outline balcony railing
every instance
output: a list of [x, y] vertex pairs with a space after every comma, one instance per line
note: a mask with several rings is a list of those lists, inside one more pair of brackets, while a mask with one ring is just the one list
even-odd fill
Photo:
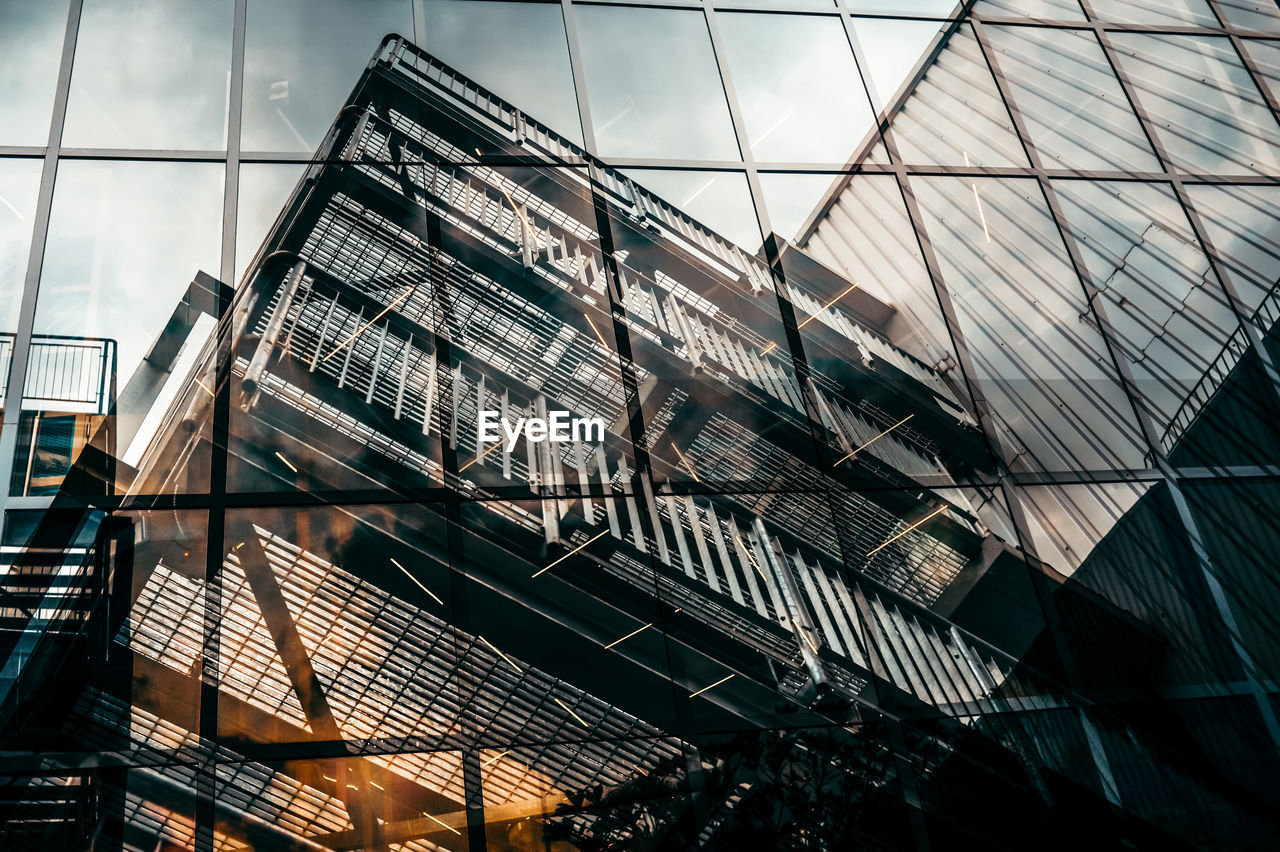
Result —
[[[110, 405], [116, 362], [116, 344], [114, 340], [46, 335], [35, 335], [32, 340], [24, 389], [23, 410], [53, 410], [93, 414], [105, 414]], [[14, 333], [0, 334], [0, 401], [7, 395], [15, 341]]]

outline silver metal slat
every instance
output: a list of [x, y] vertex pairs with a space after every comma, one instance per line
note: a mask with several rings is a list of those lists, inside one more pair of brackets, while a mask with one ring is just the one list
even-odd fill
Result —
[[642, 552], [646, 551], [643, 533], [640, 523], [639, 511], [630, 486], [630, 474], [625, 455], [620, 453], [618, 464], [618, 472], [624, 488], [623, 497], [627, 510], [629, 520], [631, 524], [632, 540], [636, 548]]
[[843, 646], [842, 653], [853, 660], [857, 647], [845, 616], [834, 592], [832, 587], [841, 583], [840, 578], [829, 578], [819, 563], [811, 568], [818, 589], [821, 594], [835, 626], [841, 638]]
[[325, 341], [338, 300], [336, 292], [330, 303], [320, 330], [319, 335], [314, 352], [310, 361], [309, 372], [314, 372], [318, 365], [318, 360], [325, 345]]
[[709, 502], [706, 508], [706, 512], [711, 532], [711, 536], [724, 571], [730, 594], [737, 603], [745, 605], [732, 560], [728, 554], [719, 520], [714, 510], [714, 506]]
[[827, 645], [839, 653], [844, 654], [843, 646], [827, 612], [822, 599], [816, 588], [808, 566], [800, 553], [796, 552], [790, 559], [800, 580], [811, 611], [815, 614]]
[[[727, 521], [730, 534], [730, 542], [733, 546], [733, 551], [738, 557], [737, 561], [746, 579], [747, 586], [751, 593], [753, 605], [759, 614], [766, 619], [770, 618], [764, 597], [757, 584], [757, 577], [759, 573], [744, 548], [751, 546], [745, 542], [733, 516], [729, 514]], [[767, 579], [761, 575], [760, 582], [767, 584]]]
[[407, 381], [410, 355], [413, 351], [413, 338], [412, 333], [405, 342], [402, 349], [401, 368], [398, 382], [393, 419], [400, 420], [403, 410], [403, 404]]
[[594, 502], [589, 493], [589, 481], [583, 447], [580, 441], [575, 440], [573, 444], [574, 462], [578, 477], [579, 486], [582, 497], [584, 517], [589, 525], [595, 525], [595, 517]]
[[684, 535], [684, 526], [679, 509], [680, 498], [673, 495], [663, 495], [664, 499], [668, 508], [668, 513], [671, 520], [678, 551], [680, 555], [684, 572], [691, 578], [696, 579], [696, 571], [693, 564], [686, 539]]
[[641, 487], [644, 494], [645, 503], [653, 525], [655, 540], [660, 561], [667, 565], [672, 565], [663, 527], [662, 519], [655, 503], [648, 477], [641, 477]]
[[366, 404], [372, 403], [377, 383], [379, 368], [384, 350], [388, 331], [388, 324], [382, 324], [378, 341], [372, 361], [368, 389], [365, 399]]
[[695, 502], [690, 494], [683, 497], [690, 519], [693, 536], [700, 562], [705, 572], [707, 584], [716, 592], [721, 592], [718, 576], [709, 554], [703, 532], [701, 518]]
[[595, 444], [595, 451], [597, 466], [597, 473], [605, 494], [604, 503], [612, 536], [619, 540], [623, 540], [624, 536], [621, 527], [618, 516], [611, 478], [608, 471], [608, 467], [604, 449], [602, 444]]

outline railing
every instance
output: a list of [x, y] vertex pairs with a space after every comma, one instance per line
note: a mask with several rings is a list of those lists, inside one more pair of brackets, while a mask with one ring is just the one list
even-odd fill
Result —
[[[110, 394], [115, 371], [116, 345], [115, 340], [47, 335], [35, 335], [32, 339], [23, 396], [23, 408], [27, 410], [58, 409], [64, 408], [95, 414], [105, 414], [111, 403]], [[15, 341], [14, 333], [0, 334], [0, 401], [7, 394]]]

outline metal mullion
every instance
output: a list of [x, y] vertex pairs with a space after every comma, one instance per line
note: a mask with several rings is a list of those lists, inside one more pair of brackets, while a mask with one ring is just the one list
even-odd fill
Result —
[[[10, 356], [10, 368], [4, 401], [3, 424], [0, 428], [0, 510], [5, 506], [9, 492], [16, 452], [25, 383], [33, 333], [38, 288], [42, 271], [64, 123], [68, 103], [70, 83], [83, 0], [70, 0], [48, 137], [48, 143], [43, 154], [43, 163], [17, 325]], [[7, 516], [0, 511], [0, 536], [3, 532]]]

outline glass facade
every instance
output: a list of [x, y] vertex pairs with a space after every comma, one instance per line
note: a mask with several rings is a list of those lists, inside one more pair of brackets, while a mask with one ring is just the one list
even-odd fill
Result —
[[0, 3], [0, 481], [0, 849], [382, 850], [1272, 848], [1280, 839], [1280, 521], [1280, 124], [1280, 11], [1272, 0], [803, 1], [652, 3], [443, 0]]

